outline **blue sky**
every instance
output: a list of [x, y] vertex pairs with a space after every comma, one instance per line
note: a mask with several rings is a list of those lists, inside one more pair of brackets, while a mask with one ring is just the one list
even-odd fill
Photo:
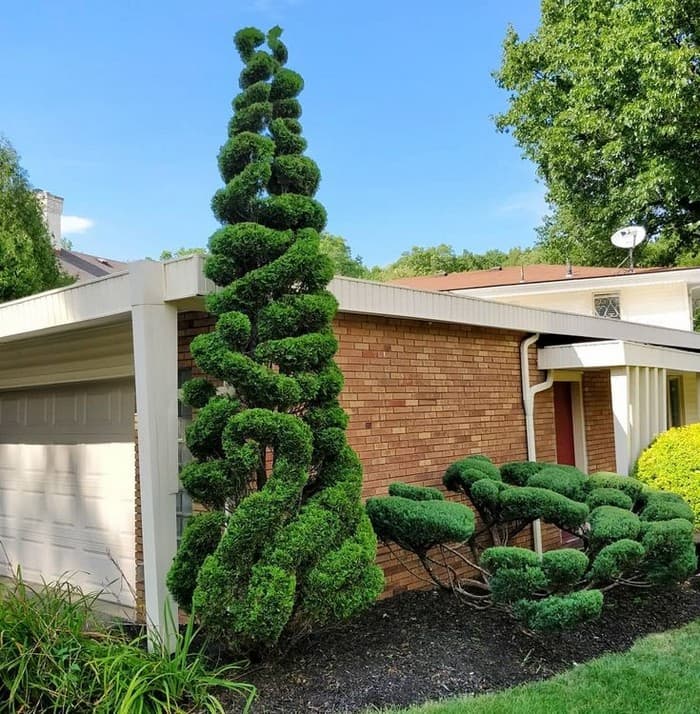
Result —
[[509, 22], [524, 36], [535, 30], [540, 13], [537, 0], [445, 0], [433, 3], [391, 0], [200, 0], [51, 1], [9, 2], [0, 18], [0, 131], [15, 145], [34, 185], [65, 197], [66, 227], [76, 249], [118, 259], [157, 257], [163, 249], [205, 245], [216, 226], [209, 207], [211, 196], [220, 185], [215, 156], [224, 140], [241, 66], [231, 38], [239, 27], [282, 25], [290, 54], [288, 66], [304, 75], [306, 87], [302, 95], [304, 135], [324, 177], [318, 196], [329, 212], [328, 231], [343, 235], [368, 265], [389, 263], [412, 246], [445, 243], [475, 251], [531, 244], [545, 207], [543, 188], [509, 136], [497, 133], [490, 117], [506, 106], [506, 94], [497, 88], [490, 73], [500, 65], [501, 43]]

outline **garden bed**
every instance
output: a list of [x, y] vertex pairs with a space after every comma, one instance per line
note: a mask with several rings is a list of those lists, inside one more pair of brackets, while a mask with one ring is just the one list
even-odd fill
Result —
[[339, 627], [314, 635], [278, 660], [254, 669], [245, 676], [257, 686], [259, 694], [253, 712], [355, 712], [372, 707], [402, 706], [464, 694], [488, 692], [547, 677], [605, 653], [626, 650], [639, 636], [679, 626], [700, 616], [700, 590], [687, 586], [679, 589], [648, 592], [615, 590], [607, 594], [601, 619], [567, 633], [531, 636], [521, 631], [506, 614], [497, 610], [475, 611], [462, 605], [457, 597], [441, 592], [411, 592], [377, 603], [370, 612]]

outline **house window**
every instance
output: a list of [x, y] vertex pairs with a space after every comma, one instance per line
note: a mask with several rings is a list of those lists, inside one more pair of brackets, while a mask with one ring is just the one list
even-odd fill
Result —
[[[193, 458], [186, 444], [185, 436], [187, 427], [192, 421], [192, 408], [182, 402], [180, 398], [182, 394], [178, 394], [178, 472]], [[187, 521], [192, 514], [192, 499], [186, 491], [181, 488], [176, 495], [176, 523], [178, 544]], [[178, 388], [180, 389], [185, 382], [192, 378], [192, 370], [188, 368], [178, 369]]]
[[683, 414], [683, 397], [682, 380], [681, 376], [670, 376], [668, 379], [668, 411], [667, 418], [669, 427], [675, 427], [680, 426], [684, 423]]
[[604, 295], [594, 295], [594, 311], [597, 316], [602, 317], [616, 319], [620, 319], [621, 315], [620, 310], [620, 299], [618, 294], [606, 294]]

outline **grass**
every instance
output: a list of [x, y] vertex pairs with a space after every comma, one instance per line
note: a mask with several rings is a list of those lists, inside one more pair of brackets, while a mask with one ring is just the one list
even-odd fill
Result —
[[404, 714], [513, 714], [517, 712], [532, 714], [685, 714], [700, 710], [700, 620], [682, 628], [640, 639], [627, 653], [603, 656], [546, 681], [524, 685], [498, 693], [428, 704], [400, 711]]
[[0, 586], [0, 712], [47, 712], [66, 714], [185, 714], [192, 712], [225, 713], [218, 694], [225, 690], [239, 695], [240, 710], [247, 711], [256, 691], [253, 687], [238, 680], [241, 665], [230, 665], [211, 670], [193, 644], [195, 630], [191, 620], [184, 632], [177, 635], [175, 652], [171, 654], [164, 649], [151, 653], [147, 652], [145, 636], [133, 637], [107, 623], [95, 613], [96, 594], [87, 594], [65, 582], [47, 584], [34, 588], [25, 583], [19, 573], [11, 587]]

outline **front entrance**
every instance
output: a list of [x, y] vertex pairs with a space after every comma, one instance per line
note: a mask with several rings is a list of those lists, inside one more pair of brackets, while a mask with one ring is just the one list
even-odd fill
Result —
[[554, 408], [557, 463], [576, 466], [576, 454], [572, 404], [572, 382], [554, 382]]

